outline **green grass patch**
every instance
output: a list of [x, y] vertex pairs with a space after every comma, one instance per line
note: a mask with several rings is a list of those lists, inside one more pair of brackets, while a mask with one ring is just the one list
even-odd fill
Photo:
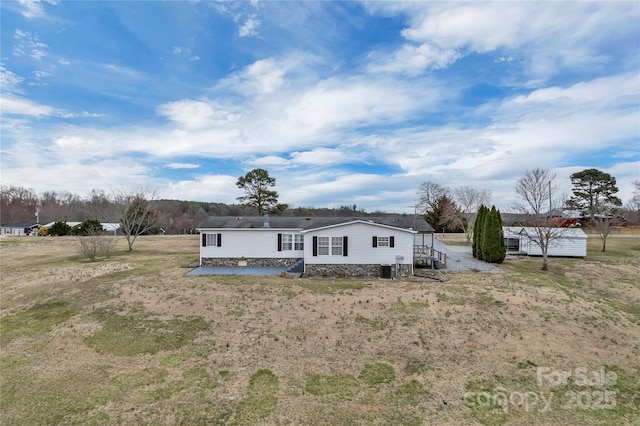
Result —
[[241, 401], [237, 408], [235, 413], [234, 424], [241, 425], [259, 423], [271, 414], [276, 407], [277, 403], [277, 393], [279, 388], [277, 376], [268, 369], [261, 369], [252, 375], [249, 381], [247, 397]]
[[355, 319], [356, 323], [364, 324], [368, 325], [371, 329], [380, 331], [386, 329], [389, 325], [389, 320], [379, 317], [374, 318], [370, 319], [358, 314]]
[[473, 295], [472, 297], [474, 304], [480, 307], [487, 308], [498, 307], [502, 307], [506, 305], [502, 301], [495, 299], [490, 293], [486, 292], [484, 293], [478, 293]]
[[148, 314], [138, 307], [134, 307], [129, 313], [121, 313], [115, 308], [104, 308], [96, 311], [90, 316], [103, 322], [103, 328], [98, 333], [85, 339], [85, 343], [94, 348], [98, 353], [125, 356], [134, 356], [140, 354], [154, 354], [162, 350], [172, 350], [177, 349], [194, 340], [198, 333], [209, 329], [209, 325], [200, 317], [185, 319], [174, 319], [165, 321], [149, 318]]
[[395, 372], [392, 366], [386, 363], [376, 363], [372, 364], [366, 364], [362, 369], [358, 377], [360, 380], [369, 385], [376, 385], [384, 383], [388, 383], [392, 382], [395, 378]]
[[369, 286], [371, 284], [364, 281], [352, 281], [344, 279], [340, 280], [327, 279], [325, 280], [312, 280], [299, 282], [296, 284], [315, 293], [332, 294], [340, 291], [353, 290], [359, 290]]
[[404, 369], [404, 373], [409, 376], [422, 374], [428, 370], [429, 368], [426, 362], [422, 360], [414, 358], [409, 358], [406, 362]]
[[171, 398], [175, 394], [184, 391], [192, 392], [191, 393], [214, 388], [218, 386], [217, 381], [208, 372], [204, 367], [193, 367], [184, 371], [181, 379], [168, 383], [164, 386], [151, 390], [137, 398], [136, 402], [147, 404]]
[[[137, 389], [163, 382], [167, 375], [167, 370], [155, 368], [146, 368], [140, 371], [109, 376], [108, 369], [104, 366], [80, 369], [57, 376], [24, 375], [22, 369], [2, 371], [3, 383], [1, 390], [0, 407], [2, 411], [3, 424], [50, 425], [83, 423], [72, 419], [85, 418], [87, 413], [99, 406], [124, 400]], [[33, 404], [24, 403], [26, 401], [38, 401]]]
[[181, 354], [174, 354], [163, 358], [160, 361], [160, 365], [164, 367], [176, 367], [184, 363], [187, 358], [185, 355]]
[[315, 374], [310, 377], [305, 386], [305, 391], [310, 394], [317, 396], [329, 396], [334, 397], [340, 400], [353, 400], [359, 391], [360, 384], [356, 377], [350, 374], [322, 375]]
[[54, 326], [63, 322], [76, 315], [79, 311], [79, 307], [66, 301], [52, 301], [40, 304], [37, 304], [26, 310], [0, 319], [0, 343], [3, 347], [16, 338], [21, 337], [33, 337], [44, 333], [48, 333]]
[[415, 406], [425, 401], [430, 395], [429, 391], [425, 389], [423, 384], [414, 379], [397, 388], [393, 395], [396, 402], [404, 405]]

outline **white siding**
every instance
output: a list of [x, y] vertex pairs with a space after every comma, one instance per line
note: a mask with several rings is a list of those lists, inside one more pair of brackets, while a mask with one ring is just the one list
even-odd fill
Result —
[[[571, 257], [586, 257], [586, 239], [568, 238], [561, 238], [551, 242], [547, 254], [548, 256]], [[528, 255], [537, 256], [541, 256], [542, 252], [539, 246], [533, 242], [529, 241], [526, 237], [522, 237], [526, 241], [528, 246], [526, 251]]]
[[[306, 264], [396, 264], [396, 256], [403, 256], [402, 264], [413, 264], [413, 233], [408, 231], [376, 224], [358, 223], [352, 223], [316, 230], [312, 230], [304, 232], [305, 238], [304, 256]], [[347, 237], [348, 245], [348, 256], [321, 255], [313, 256], [313, 236], [318, 237]], [[394, 237], [394, 247], [373, 247], [373, 236], [382, 237]]]
[[[581, 229], [573, 228], [564, 228], [562, 231], [562, 236], [552, 241], [548, 250], [548, 256], [571, 257], [586, 257], [587, 253], [587, 235]], [[528, 228], [514, 227], [504, 227], [503, 230], [505, 237], [515, 238], [516, 236], [520, 238], [520, 250], [532, 256], [541, 256], [542, 252], [539, 246], [534, 242], [529, 239], [526, 235], [527, 232], [534, 232]]]
[[[250, 229], [213, 229], [201, 230], [200, 240], [200, 254], [201, 258], [238, 258], [242, 257], [249, 258], [303, 258], [303, 250], [288, 250], [278, 251], [278, 233], [287, 233], [296, 234], [300, 230], [264, 229], [248, 228]], [[221, 234], [221, 241], [222, 245], [220, 247], [212, 246], [202, 247], [202, 234], [212, 233]]]
[[24, 228], [5, 227], [1, 227], [3, 228], [0, 228], [0, 235], [17, 236], [23, 236], [25, 235]]

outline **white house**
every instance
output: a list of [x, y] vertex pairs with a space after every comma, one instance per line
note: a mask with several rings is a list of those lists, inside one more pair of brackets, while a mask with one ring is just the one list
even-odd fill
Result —
[[290, 271], [314, 275], [351, 275], [355, 276], [408, 275], [413, 272], [414, 235], [420, 233], [432, 233], [433, 229], [422, 219], [417, 220], [407, 216], [354, 218], [340, 217], [209, 217], [198, 230], [200, 234], [200, 266], [281, 266], [290, 267]]
[[25, 222], [21, 223], [13, 223], [4, 225], [0, 227], [0, 236], [15, 236], [36, 235], [37, 231], [40, 226], [39, 224], [35, 224], [31, 222]]
[[[557, 228], [558, 236], [551, 241], [548, 250], [547, 256], [570, 257], [585, 257], [587, 254], [587, 242], [588, 236], [579, 228]], [[542, 252], [540, 248], [529, 236], [534, 234], [534, 228], [528, 227], [503, 227], [503, 232], [507, 251], [512, 253], [516, 252], [523, 253], [534, 256], [541, 256]]]

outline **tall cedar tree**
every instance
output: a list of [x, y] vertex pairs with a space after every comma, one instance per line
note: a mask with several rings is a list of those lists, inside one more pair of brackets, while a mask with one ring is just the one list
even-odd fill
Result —
[[504, 259], [506, 255], [506, 249], [504, 243], [504, 238], [501, 223], [501, 217], [495, 206], [492, 206], [491, 210], [485, 215], [483, 228], [482, 241], [482, 248], [481, 248], [483, 260], [490, 263], [501, 263]]
[[503, 228], [503, 224], [501, 216], [500, 210], [496, 209], [495, 219], [496, 223], [495, 225], [499, 232], [500, 236], [500, 244], [499, 261], [495, 263], [502, 263], [506, 257], [506, 246], [504, 238]]
[[472, 247], [473, 256], [482, 261], [482, 248], [481, 250], [482, 242], [482, 236], [483, 232], [484, 218], [487, 212], [487, 206], [481, 205], [478, 211], [474, 225]]

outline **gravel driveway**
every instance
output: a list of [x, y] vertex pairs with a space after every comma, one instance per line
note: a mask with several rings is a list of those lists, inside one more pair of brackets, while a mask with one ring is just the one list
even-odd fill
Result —
[[436, 239], [434, 239], [434, 248], [439, 251], [443, 252], [447, 255], [446, 268], [442, 271], [451, 272], [465, 272], [474, 270], [492, 272], [503, 272], [503, 270], [495, 265], [475, 259], [472, 255], [471, 247], [467, 246], [461, 246], [447, 245]]

